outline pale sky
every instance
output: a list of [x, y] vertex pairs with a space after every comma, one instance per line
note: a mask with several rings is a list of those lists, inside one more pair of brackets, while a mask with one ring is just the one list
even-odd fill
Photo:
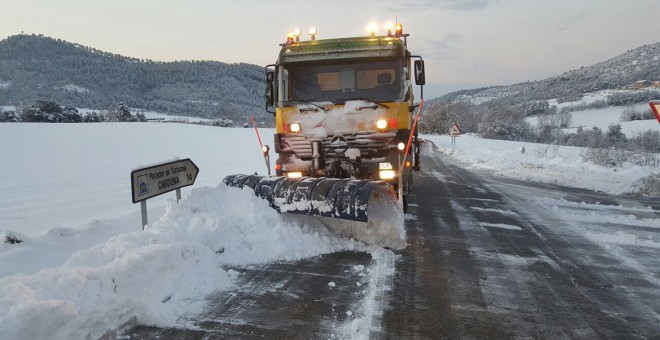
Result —
[[490, 85], [504, 85], [531, 80], [543, 79], [573, 69], [603, 61], [636, 47], [660, 41], [660, 0], [390, 0], [372, 1], [346, 0], [305, 1], [283, 0], [275, 1], [169, 0], [0, 0], [0, 39], [22, 32], [41, 34], [132, 57], [164, 61], [196, 59], [251, 63], [263, 66], [275, 62], [279, 48], [289, 30], [299, 26], [305, 33], [310, 25], [318, 27], [318, 39], [366, 35], [366, 26], [372, 20], [384, 27], [385, 21], [397, 18], [409, 35], [409, 47], [414, 54], [422, 55], [426, 61], [428, 91]]

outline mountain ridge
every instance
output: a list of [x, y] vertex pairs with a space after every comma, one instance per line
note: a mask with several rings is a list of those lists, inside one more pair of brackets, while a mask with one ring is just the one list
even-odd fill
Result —
[[247, 121], [248, 117], [255, 116], [264, 119], [273, 119], [263, 110], [263, 70], [261, 66], [244, 63], [229, 63], [202, 60], [165, 62], [133, 58], [98, 50], [94, 48], [41, 35], [28, 35], [22, 34], [8, 37], [0, 41], [0, 100], [0, 104], [18, 106], [39, 99], [53, 100], [63, 105], [101, 109], [113, 108], [120, 102], [142, 109], [209, 118], [227, 118]]
[[577, 100], [587, 93], [611, 89], [621, 89], [642, 80], [660, 80], [660, 42], [644, 45], [598, 63], [565, 72], [563, 74], [536, 81], [530, 81], [509, 85], [501, 85], [456, 91], [431, 100], [434, 103], [443, 103], [470, 102], [476, 104], [484, 104], [495, 100], [510, 104], [520, 104], [527, 101], [556, 99], [560, 102]]

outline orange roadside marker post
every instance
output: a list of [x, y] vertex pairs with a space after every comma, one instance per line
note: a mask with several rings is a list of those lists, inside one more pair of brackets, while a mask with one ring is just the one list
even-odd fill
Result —
[[660, 101], [650, 101], [649, 104], [655, 116], [659, 123], [660, 123]]

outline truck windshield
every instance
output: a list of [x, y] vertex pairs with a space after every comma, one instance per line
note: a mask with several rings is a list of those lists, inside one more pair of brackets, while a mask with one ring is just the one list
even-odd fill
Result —
[[403, 86], [403, 60], [391, 60], [389, 61], [376, 61], [334, 64], [313, 65], [305, 64], [292, 64], [284, 65], [285, 72], [288, 76], [289, 80], [288, 92], [282, 96], [290, 101], [329, 101], [335, 103], [344, 102], [351, 99], [364, 98], [380, 102], [389, 101], [400, 101], [404, 95]]

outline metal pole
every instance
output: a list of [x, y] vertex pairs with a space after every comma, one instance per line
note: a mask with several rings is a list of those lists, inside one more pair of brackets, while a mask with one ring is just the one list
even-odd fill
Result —
[[270, 162], [270, 158], [268, 153], [266, 153], [265, 156], [266, 163], [268, 176], [271, 176]]
[[[404, 163], [406, 159], [409, 149], [411, 145], [414, 134], [417, 127], [418, 121], [420, 117], [423, 107], [424, 103], [424, 99], [422, 97], [420, 104], [418, 108], [418, 111], [413, 122], [413, 124], [404, 153], [403, 160]], [[403, 163], [400, 163], [400, 168], [403, 168]]]
[[141, 201], [141, 207], [142, 225], [142, 230], [144, 230], [146, 225], [148, 225], [147, 208], [146, 204], [146, 200], [142, 200], [144, 201]]
[[176, 194], [177, 204], [181, 199], [181, 192], [180, 188], [177, 188], [176, 190]]
[[[403, 182], [402, 175], [403, 177], [403, 166], [399, 168], [399, 201], [402, 202], [403, 190], [402, 186]], [[401, 159], [401, 151], [398, 155], [398, 158], [399, 164], [402, 164]]]

